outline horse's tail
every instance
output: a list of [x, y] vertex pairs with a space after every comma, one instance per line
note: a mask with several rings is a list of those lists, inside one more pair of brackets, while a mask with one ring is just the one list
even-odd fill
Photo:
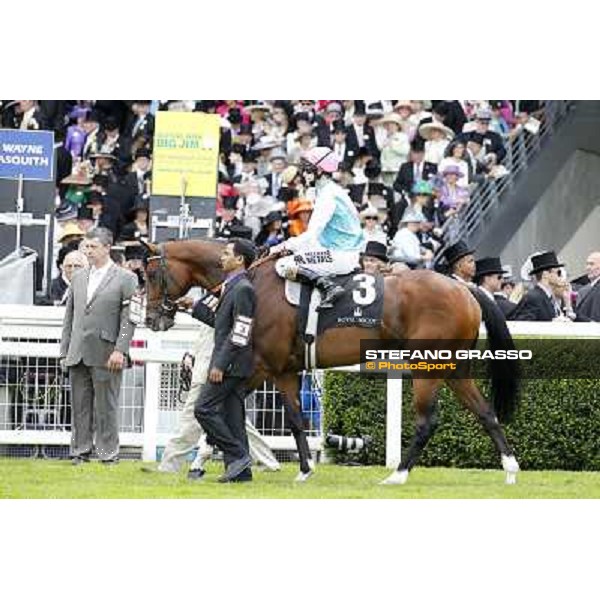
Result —
[[[517, 359], [509, 359], [505, 360], [490, 360], [491, 392], [492, 403], [499, 421], [505, 423], [511, 420], [517, 408], [519, 400], [519, 390], [520, 366]], [[485, 294], [476, 288], [469, 289], [481, 307], [483, 321], [486, 327], [489, 350], [515, 350], [515, 345], [502, 312], [494, 301], [490, 300]]]

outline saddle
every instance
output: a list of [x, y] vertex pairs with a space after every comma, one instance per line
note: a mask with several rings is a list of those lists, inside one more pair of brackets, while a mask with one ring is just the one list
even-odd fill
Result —
[[343, 327], [362, 327], [371, 328], [380, 326], [383, 314], [384, 276], [367, 274], [359, 270], [349, 274], [331, 277], [334, 282], [344, 288], [345, 292], [330, 309], [317, 311], [321, 298], [320, 292], [310, 285], [286, 280], [285, 285], [286, 300], [293, 306], [298, 307], [297, 331], [305, 343], [305, 366], [307, 370], [317, 367], [315, 339], [329, 329]]

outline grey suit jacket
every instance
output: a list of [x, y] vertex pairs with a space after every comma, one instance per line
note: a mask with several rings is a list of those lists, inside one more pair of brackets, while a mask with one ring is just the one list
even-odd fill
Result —
[[578, 321], [600, 321], [600, 282], [598, 282], [592, 287], [590, 283], [583, 287], [579, 290], [577, 302], [575, 310]]
[[73, 277], [67, 302], [61, 342], [61, 357], [66, 357], [65, 366], [73, 366], [83, 361], [86, 366], [105, 367], [111, 353], [116, 349], [126, 355], [136, 326], [130, 319], [130, 300], [137, 287], [137, 279], [134, 274], [113, 264], [87, 304], [87, 291], [89, 275], [89, 269], [78, 270]]

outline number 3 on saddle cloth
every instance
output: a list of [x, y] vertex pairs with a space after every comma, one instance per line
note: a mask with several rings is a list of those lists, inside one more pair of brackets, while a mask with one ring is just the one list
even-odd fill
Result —
[[[330, 328], [343, 327], [380, 327], [383, 314], [384, 284], [384, 277], [379, 274], [375, 275], [358, 272], [332, 277], [336, 283], [342, 286], [345, 292], [335, 303], [332, 308], [316, 312], [315, 309], [318, 304], [313, 298], [313, 294], [319, 294], [316, 290], [308, 285], [290, 281], [286, 281], [286, 298], [291, 304], [299, 307], [298, 324], [298, 332], [308, 344], [314, 341], [314, 335], [320, 335]], [[317, 320], [315, 329], [315, 318]]]

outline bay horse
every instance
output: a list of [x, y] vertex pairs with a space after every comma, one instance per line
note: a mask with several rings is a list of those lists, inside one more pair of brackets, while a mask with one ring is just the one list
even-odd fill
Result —
[[[344, 327], [327, 330], [315, 341], [318, 368], [353, 365], [360, 362], [360, 340], [468, 340], [477, 343], [482, 315], [487, 329], [488, 346], [492, 349], [513, 349], [514, 345], [504, 319], [495, 304], [477, 289], [471, 289], [452, 279], [428, 270], [414, 270], [385, 276], [382, 325], [377, 328]], [[250, 268], [249, 277], [254, 285], [257, 301], [253, 333], [255, 356], [255, 371], [248, 383], [248, 389], [255, 389], [265, 381], [272, 382], [283, 395], [284, 405], [299, 454], [300, 472], [295, 481], [305, 481], [313, 472], [301, 411], [298, 374], [304, 367], [304, 345], [297, 332], [297, 308], [290, 305], [286, 300], [283, 280], [276, 273], [272, 256], [255, 262]], [[409, 449], [395, 471], [383, 483], [405, 483], [435, 428], [436, 393], [443, 383], [449, 386], [465, 407], [475, 415], [500, 453], [507, 483], [514, 483], [519, 467], [498, 419], [507, 422], [517, 407], [518, 366], [512, 361], [494, 361], [490, 366], [492, 407], [488, 404], [472, 379], [453, 379], [440, 373], [440, 379], [413, 379], [413, 389], [416, 418], [416, 430]], [[146, 265], [146, 325], [155, 331], [164, 331], [173, 326], [177, 307], [176, 300], [186, 294], [191, 287], [199, 286], [207, 290], [217, 290], [224, 277], [219, 260], [227, 240], [182, 240], [147, 245], [149, 255]]]

